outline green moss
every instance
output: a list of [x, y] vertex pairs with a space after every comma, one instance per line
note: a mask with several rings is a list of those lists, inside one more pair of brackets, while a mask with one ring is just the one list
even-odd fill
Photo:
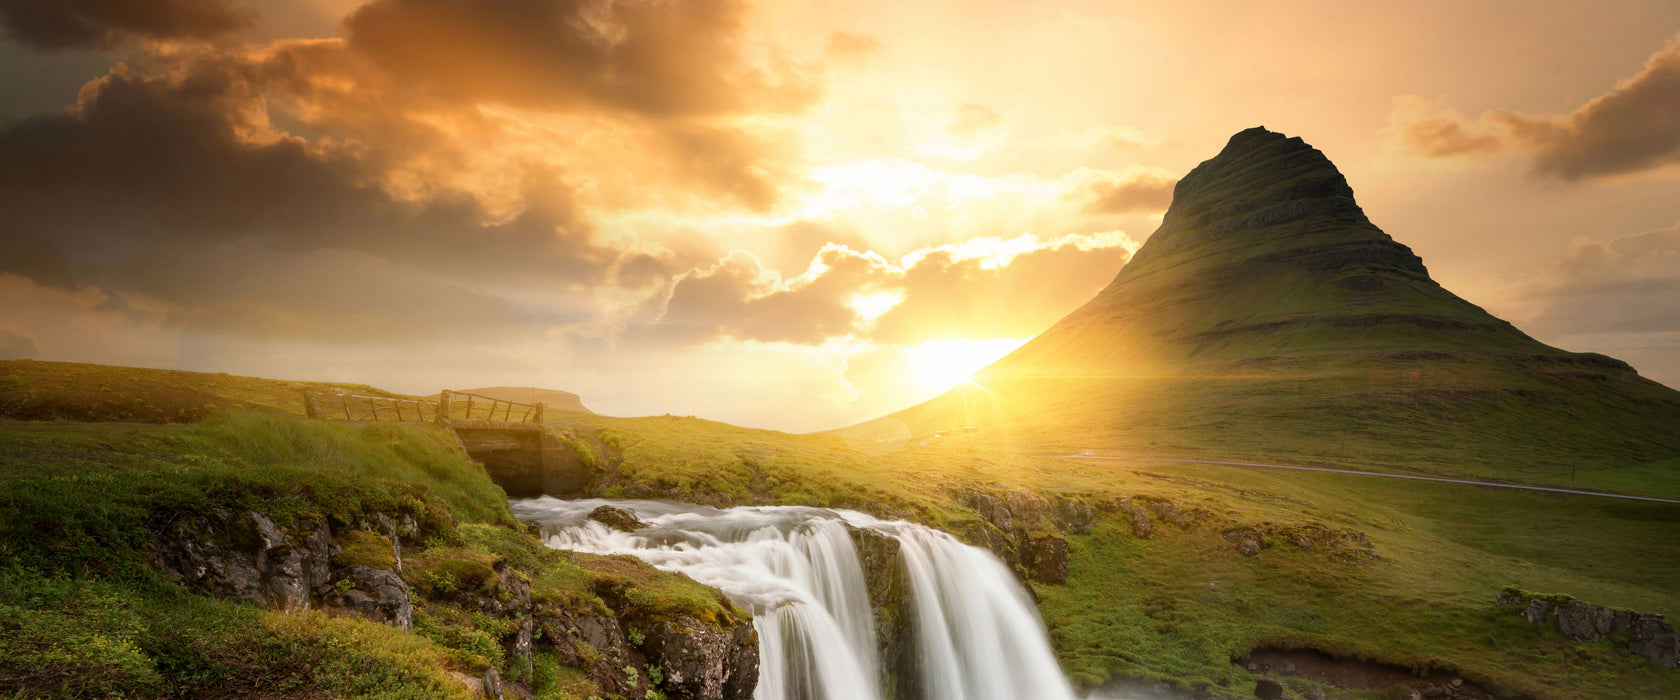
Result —
[[0, 569], [0, 691], [9, 697], [232, 697], [248, 695], [256, 686], [276, 695], [307, 697], [465, 698], [457, 684], [443, 674], [447, 653], [421, 637], [394, 633], [386, 625], [313, 613], [283, 614], [183, 593], [168, 585], [48, 577], [24, 569]]
[[396, 569], [396, 563], [392, 541], [384, 536], [373, 532], [358, 530], [344, 531], [333, 539], [340, 548], [340, 552], [333, 558], [333, 566], [345, 568], [364, 566], [376, 569]]
[[403, 576], [410, 586], [425, 596], [442, 598], [464, 593], [490, 596], [495, 595], [498, 578], [495, 568], [496, 556], [461, 548], [434, 548], [427, 551], [410, 566], [405, 567]]

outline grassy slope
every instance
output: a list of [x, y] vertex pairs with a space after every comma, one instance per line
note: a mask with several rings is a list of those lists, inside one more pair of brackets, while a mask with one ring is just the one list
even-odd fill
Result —
[[[689, 418], [657, 417], [626, 419], [571, 416], [550, 423], [591, 446], [603, 466], [621, 476], [603, 496], [640, 484], [693, 497], [722, 493], [737, 501], [829, 505], [913, 518], [959, 531], [975, 520], [948, 495], [958, 487], [989, 484], [1076, 495], [1094, 502], [1108, 496], [1151, 496], [1213, 511], [1218, 523], [1185, 532], [1159, 522], [1150, 539], [1138, 539], [1109, 515], [1092, 535], [1073, 538], [1071, 577], [1065, 586], [1037, 586], [1043, 612], [1065, 667], [1084, 685], [1116, 675], [1162, 677], [1188, 683], [1245, 683], [1246, 674], [1227, 662], [1255, 645], [1284, 642], [1415, 665], [1445, 667], [1538, 697], [1591, 697], [1610, 687], [1634, 697], [1680, 693], [1680, 672], [1651, 670], [1640, 660], [1608, 645], [1573, 645], [1552, 632], [1538, 633], [1496, 613], [1490, 601], [1502, 585], [1569, 594], [1603, 604], [1680, 616], [1680, 509], [1310, 473], [1284, 473], [1148, 462], [1076, 462], [1047, 456], [1041, 438], [990, 428], [938, 438], [919, 434], [900, 449], [832, 434], [792, 435]], [[32, 464], [8, 475], [5, 524], [37, 508], [22, 498], [47, 484], [128, 483], [135, 468], [168, 480], [213, 467], [227, 450], [215, 423], [194, 427], [0, 423], [5, 465]], [[1237, 555], [1218, 529], [1267, 523], [1320, 525], [1367, 531], [1383, 560], [1357, 568], [1276, 547], [1253, 559]], [[1671, 461], [1577, 475], [1581, 483], [1604, 483], [1624, 490], [1659, 494], [1675, 486]], [[93, 481], [46, 477], [46, 466], [81, 464]], [[389, 428], [352, 429], [311, 423], [296, 426], [371, 439]], [[105, 557], [78, 545], [64, 550], [61, 569]], [[125, 488], [85, 501], [102, 514], [123, 502]], [[182, 595], [181, 600], [252, 616], [253, 611]], [[131, 597], [133, 583], [103, 584]], [[428, 652], [459, 659], [459, 652], [444, 648]], [[253, 617], [217, 623], [251, 626]], [[122, 480], [97, 477], [125, 468]], [[511, 554], [480, 542], [476, 550]], [[25, 486], [10, 483], [12, 476], [30, 477]], [[147, 589], [143, 598], [171, 601]]]
[[270, 413], [303, 414], [303, 390], [395, 398], [401, 395], [359, 384], [287, 381], [185, 371], [119, 367], [79, 363], [18, 360], [0, 362], [0, 416], [26, 420], [116, 421], [138, 423], [185, 423], [198, 421], [221, 409], [247, 409]]
[[[1502, 586], [1569, 594], [1602, 604], [1680, 616], [1680, 506], [1565, 497], [1325, 474], [1272, 472], [1142, 461], [1094, 463], [1059, 459], [1005, 442], [1011, 434], [984, 430], [935, 438], [920, 435], [899, 451], [868, 455], [836, 435], [789, 435], [688, 418], [658, 417], [639, 419], [581, 418], [558, 422], [561, 428], [593, 439], [624, 476], [601, 495], [617, 495], [631, 482], [689, 497], [724, 491], [739, 501], [823, 504], [915, 518], [961, 532], [974, 515], [954, 505], [949, 493], [960, 487], [991, 484], [1082, 497], [1093, 503], [1112, 496], [1161, 498], [1214, 513], [1212, 524], [1185, 530], [1158, 522], [1150, 538], [1135, 538], [1123, 516], [1105, 515], [1092, 535], [1073, 537], [1070, 578], [1064, 586], [1035, 585], [1059, 656], [1076, 681], [1087, 687], [1119, 675], [1159, 678], [1190, 685], [1252, 686], [1249, 674], [1228, 662], [1253, 648], [1277, 643], [1425, 669], [1441, 669], [1539, 698], [1595, 697], [1608, 687], [1630, 698], [1680, 694], [1680, 672], [1655, 669], [1613, 644], [1580, 645], [1529, 627], [1492, 605]], [[1382, 559], [1360, 567], [1297, 551], [1280, 541], [1256, 558], [1241, 557], [1219, 532], [1229, 528], [1305, 525], [1356, 529], [1368, 533]], [[1649, 482], [1627, 482], [1628, 490], [1652, 490]], [[1659, 477], [1671, 468], [1656, 464], [1647, 470]]]
[[[1547, 347], [1433, 282], [1417, 256], [1382, 232], [1357, 208], [1352, 190], [1329, 160], [1306, 144], [1261, 130], [1249, 130], [1183, 178], [1160, 228], [1102, 292], [1056, 325], [948, 394], [893, 415], [918, 434], [965, 425], [983, 425], [1045, 449], [1105, 449], [1140, 455], [1373, 464], [1437, 474], [1558, 483], [1577, 471], [1625, 470], [1680, 456], [1680, 392], [1642, 378], [1619, 360]], [[1605, 474], [1606, 486], [1623, 483]]]
[[[432, 698], [466, 697], [447, 669], [478, 674], [488, 665], [499, 665], [507, 677], [520, 678], [521, 668], [504, 657], [498, 639], [507, 623], [418, 599], [415, 633], [403, 634], [388, 626], [316, 612], [289, 615], [188, 594], [150, 567], [143, 552], [149, 524], [213, 507], [260, 509], [282, 524], [292, 517], [318, 513], [340, 521], [364, 512], [405, 513], [417, 517], [426, 547], [404, 551], [411, 585], [422, 595], [433, 588], [468, 586], [501, 558], [532, 581], [535, 599], [605, 609], [592, 591], [603, 585], [632, 592], [648, 610], [672, 609], [703, 614], [719, 605], [716, 593], [683, 578], [611, 558], [569, 557], [544, 547], [511, 517], [504, 494], [479, 467], [454, 451], [440, 430], [387, 425], [357, 427], [238, 411], [190, 427], [0, 421], [0, 695], [8, 697], [281, 697]], [[533, 681], [543, 699], [582, 698], [599, 693], [580, 673], [539, 654]], [[388, 543], [361, 554], [390, 558]], [[341, 557], [360, 556], [349, 545]]]

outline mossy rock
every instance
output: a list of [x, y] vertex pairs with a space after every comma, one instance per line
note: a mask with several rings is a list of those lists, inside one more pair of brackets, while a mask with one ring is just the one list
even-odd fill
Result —
[[352, 530], [341, 534], [333, 539], [341, 551], [331, 560], [335, 568], [351, 568], [357, 566], [366, 566], [376, 569], [396, 569], [396, 562], [394, 548], [391, 540], [377, 533], [361, 530]]

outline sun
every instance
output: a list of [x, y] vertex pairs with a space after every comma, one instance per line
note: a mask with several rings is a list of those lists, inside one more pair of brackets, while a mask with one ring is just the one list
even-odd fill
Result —
[[996, 339], [954, 339], [925, 341], [917, 345], [900, 348], [906, 359], [906, 367], [912, 382], [921, 390], [943, 391], [968, 380], [971, 375], [1024, 344], [1027, 339], [1000, 338]]

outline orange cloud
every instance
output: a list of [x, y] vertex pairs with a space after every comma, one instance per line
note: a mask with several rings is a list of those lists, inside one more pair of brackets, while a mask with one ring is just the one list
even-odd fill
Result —
[[1404, 96], [1395, 100], [1395, 106], [1390, 118], [1391, 130], [1395, 131], [1403, 151], [1426, 158], [1446, 158], [1488, 155], [1501, 151], [1505, 145], [1498, 136], [1470, 124], [1457, 111], [1441, 108], [1422, 97]]
[[[1409, 96], [1398, 100], [1391, 122], [1404, 149], [1429, 159], [1487, 155], [1509, 148], [1533, 151], [1535, 171], [1543, 175], [1571, 181], [1655, 171], [1680, 163], [1680, 37], [1667, 47], [1649, 57], [1643, 70], [1568, 114], [1534, 116], [1510, 110], [1494, 110], [1483, 115], [1476, 126], [1452, 110], [1431, 111], [1429, 103]], [[1504, 131], [1503, 139], [1487, 131], [1492, 126]]]
[[1082, 170], [1081, 183], [1074, 195], [1086, 200], [1083, 210], [1085, 214], [1119, 214], [1145, 212], [1163, 212], [1171, 205], [1178, 178], [1162, 171], [1142, 168], [1132, 168], [1122, 173]]
[[537, 0], [375, 0], [351, 14], [345, 21], [350, 48], [368, 56], [392, 74], [469, 101], [491, 101], [524, 108], [561, 110], [609, 108], [652, 117], [700, 116], [799, 108], [809, 103], [818, 91], [804, 67], [777, 60], [760, 61], [744, 51], [746, 21], [752, 7], [741, 0], [693, 0], [678, 3], [639, 1], [605, 3]]
[[1047, 241], [1028, 234], [1014, 239], [983, 238], [914, 251], [898, 260], [831, 244], [822, 249], [803, 274], [789, 279], [763, 266], [756, 257], [739, 251], [707, 268], [693, 270], [677, 279], [661, 309], [652, 314], [664, 336], [699, 342], [721, 338], [743, 341], [780, 342], [814, 346], [844, 338], [892, 344], [909, 344], [937, 338], [1025, 337], [1034, 334], [1089, 297], [1109, 281], [1136, 245], [1119, 233], [1073, 234]]

